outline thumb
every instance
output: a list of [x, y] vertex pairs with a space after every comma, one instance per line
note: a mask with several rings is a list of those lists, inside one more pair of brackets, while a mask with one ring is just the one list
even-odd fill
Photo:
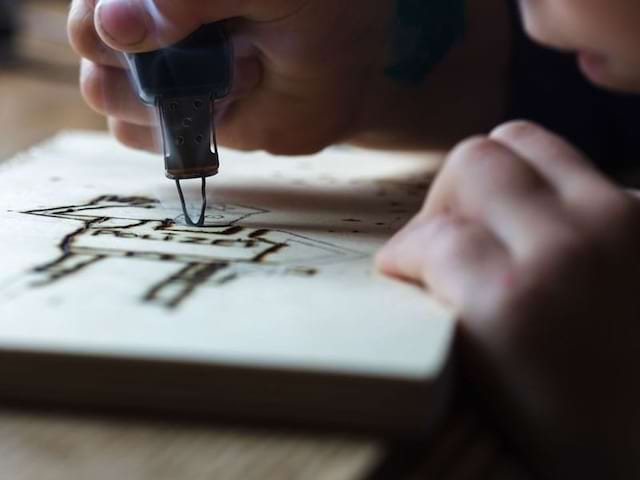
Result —
[[250, 11], [249, 4], [264, 4], [264, 2], [252, 2], [245, 0], [98, 0], [94, 19], [97, 31], [103, 42], [113, 49], [128, 52], [139, 52], [155, 50], [175, 43], [183, 39], [203, 25], [230, 18], [265, 13]]

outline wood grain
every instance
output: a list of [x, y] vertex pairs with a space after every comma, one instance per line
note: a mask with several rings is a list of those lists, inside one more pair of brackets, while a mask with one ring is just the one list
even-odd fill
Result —
[[4, 478], [21, 479], [71, 480], [76, 479], [109, 480], [115, 478], [131, 480], [281, 480], [353, 480], [363, 477], [380, 455], [380, 449], [374, 444], [355, 439], [327, 437], [296, 433], [268, 432], [221, 428], [208, 425], [189, 425], [166, 422], [149, 422], [101, 417], [85, 417], [57, 414], [33, 414], [5, 411], [0, 413], [0, 461]]

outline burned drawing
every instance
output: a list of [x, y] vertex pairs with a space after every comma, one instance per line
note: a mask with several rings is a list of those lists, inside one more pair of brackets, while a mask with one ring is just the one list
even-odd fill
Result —
[[33, 286], [44, 287], [89, 269], [93, 265], [114, 258], [124, 258], [142, 262], [169, 262], [177, 264], [175, 273], [148, 287], [143, 297], [143, 301], [171, 308], [178, 307], [199, 288], [206, 285], [222, 286], [245, 275], [258, 274], [312, 276], [321, 265], [361, 258], [363, 254], [282, 230], [260, 228], [248, 225], [249, 219], [269, 212], [255, 208], [236, 205], [212, 205], [207, 211], [204, 228], [195, 228], [181, 225], [174, 220], [165, 218], [167, 213], [156, 200], [140, 197], [102, 196], [86, 204], [28, 211], [22, 213], [81, 222], [81, 226], [63, 239], [60, 244], [61, 255], [49, 263], [36, 267]]

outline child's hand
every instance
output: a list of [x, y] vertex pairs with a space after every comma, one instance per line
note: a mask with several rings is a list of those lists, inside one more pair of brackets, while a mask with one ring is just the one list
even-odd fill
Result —
[[534, 125], [514, 122], [495, 130], [490, 137], [471, 140], [458, 147], [451, 155], [420, 214], [379, 253], [378, 266], [384, 272], [426, 285], [460, 312], [468, 372], [494, 408], [506, 431], [550, 476], [562, 478], [640, 478], [640, 199], [612, 185], [589, 165], [584, 157], [561, 139]]
[[70, 38], [73, 46], [86, 60], [83, 65], [82, 84], [84, 95], [92, 107], [109, 116], [114, 133], [127, 145], [153, 149], [152, 134], [156, 121], [152, 111], [138, 102], [115, 51], [135, 52], [152, 50], [175, 43], [206, 23], [228, 19], [236, 57], [234, 90], [230, 98], [218, 107], [221, 111], [218, 138], [225, 145], [245, 149], [264, 149], [278, 153], [307, 153], [321, 149], [350, 135], [373, 72], [383, 72], [388, 28], [394, 13], [395, 1], [381, 0], [372, 8], [370, 0], [279, 0], [257, 1], [223, 0], [73, 0], [69, 23]]
[[369, 146], [389, 148], [447, 148], [473, 131], [486, 130], [504, 115], [508, 77], [506, 65], [509, 58], [509, 22], [505, 0], [468, 0], [467, 34], [443, 64], [430, 74], [424, 87], [409, 88], [387, 77], [384, 69], [392, 63], [389, 54], [397, 0], [101, 0], [73, 0], [69, 21], [69, 32], [72, 45], [84, 58], [81, 82], [84, 96], [91, 107], [109, 117], [112, 130], [121, 141], [134, 147], [156, 150], [153, 133], [157, 130], [154, 112], [139, 102], [130, 86], [118, 52], [133, 52], [157, 49], [183, 38], [203, 24], [225, 19], [233, 41], [236, 59], [232, 94], [217, 106], [216, 124], [220, 144], [241, 149], [262, 149], [281, 154], [310, 153], [338, 142], [349, 141]]

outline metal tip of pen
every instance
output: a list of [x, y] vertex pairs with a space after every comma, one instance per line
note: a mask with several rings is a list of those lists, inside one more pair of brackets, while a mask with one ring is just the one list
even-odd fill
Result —
[[182, 209], [184, 214], [186, 223], [190, 226], [197, 227], [205, 227], [205, 221], [207, 205], [206, 184], [206, 177], [201, 177], [202, 185], [201, 189], [202, 203], [201, 207], [200, 216], [197, 222], [193, 221], [188, 211], [179, 178], [175, 180], [181, 204]]

